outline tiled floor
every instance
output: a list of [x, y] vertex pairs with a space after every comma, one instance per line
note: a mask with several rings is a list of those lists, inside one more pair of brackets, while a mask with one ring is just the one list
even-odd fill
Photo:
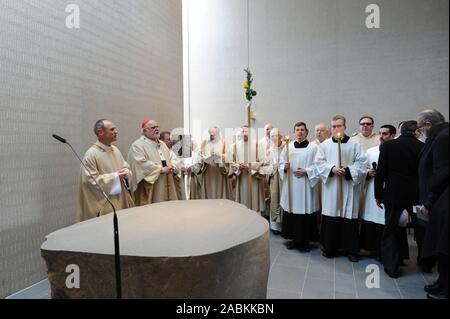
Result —
[[23, 290], [9, 296], [5, 299], [49, 299], [51, 298], [50, 289], [50, 285], [47, 279], [45, 279]]
[[[353, 299], [357, 298], [368, 299], [422, 299], [426, 297], [423, 286], [428, 283], [432, 283], [436, 278], [436, 274], [429, 275], [421, 273], [413, 262], [416, 255], [416, 248], [415, 243], [411, 242], [410, 247], [410, 253], [411, 257], [407, 267], [402, 267], [403, 272], [401, 277], [397, 279], [392, 279], [385, 274], [381, 265], [373, 259], [366, 258], [356, 263], [352, 263], [345, 257], [340, 257], [333, 259], [327, 259], [321, 255], [321, 250], [317, 248], [308, 253], [301, 253], [295, 250], [287, 250], [284, 245], [285, 240], [281, 236], [271, 235], [270, 243], [271, 265], [268, 284], [267, 299]], [[46, 279], [28, 288], [8, 297], [14, 299], [50, 299], [50, 286]], [[371, 264], [379, 266], [380, 282], [379, 288], [366, 288], [366, 282], [367, 276], [366, 267]]]
[[[332, 259], [328, 259], [322, 256], [319, 247], [308, 253], [301, 253], [296, 250], [287, 250], [284, 245], [285, 240], [281, 236], [271, 235], [271, 266], [268, 285], [267, 297], [271, 299], [357, 299], [423, 299], [427, 297], [423, 289], [424, 285], [433, 282], [436, 278], [436, 274], [425, 274], [419, 271], [414, 262], [416, 255], [416, 247], [414, 242], [410, 241], [410, 259], [407, 263], [407, 267], [401, 267], [402, 275], [396, 279], [392, 279], [384, 273], [382, 265], [373, 259], [363, 258], [357, 263], [352, 263], [345, 257], [339, 257]], [[374, 272], [366, 269], [370, 264], [374, 269], [378, 267], [380, 277], [379, 288], [367, 288], [366, 283], [368, 276]]]

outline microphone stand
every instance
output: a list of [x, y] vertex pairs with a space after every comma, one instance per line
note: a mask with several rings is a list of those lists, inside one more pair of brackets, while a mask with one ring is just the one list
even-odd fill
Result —
[[53, 134], [52, 136], [59, 141], [69, 146], [84, 168], [97, 187], [105, 198], [108, 203], [109, 203], [113, 210], [113, 217], [114, 239], [115, 263], [116, 290], [117, 299], [122, 299], [121, 274], [120, 256], [119, 241], [119, 237], [118, 220], [115, 207], [110, 200], [108, 195], [105, 192], [101, 186], [97, 183], [95, 179], [87, 168], [70, 143], [67, 142], [67, 140], [59, 136]]

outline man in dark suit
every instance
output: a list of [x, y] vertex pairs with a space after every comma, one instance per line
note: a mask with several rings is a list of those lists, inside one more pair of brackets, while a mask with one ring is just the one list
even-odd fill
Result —
[[[433, 109], [427, 109], [420, 113], [418, 119], [419, 126], [427, 137], [426, 142], [420, 157], [419, 168], [420, 202], [422, 204], [421, 213], [426, 216], [430, 216], [429, 221], [426, 225], [426, 233], [421, 254], [422, 259], [433, 258], [437, 258], [439, 277], [437, 281], [431, 285], [424, 286], [429, 298], [435, 299], [448, 298], [448, 272], [449, 268], [448, 255], [448, 180], [449, 154], [448, 148], [449, 144], [449, 124], [445, 121], [445, 117], [439, 112]], [[447, 187], [447, 195], [443, 196], [444, 192]]]
[[399, 264], [400, 264], [398, 227], [400, 216], [405, 209], [411, 214], [413, 206], [418, 204], [419, 200], [418, 171], [419, 156], [423, 145], [415, 136], [417, 125], [417, 121], [405, 121], [401, 128], [401, 135], [396, 139], [383, 143], [380, 147], [380, 152], [375, 179], [375, 197], [378, 205], [384, 204], [385, 214], [385, 225], [382, 237], [381, 248], [381, 257], [385, 272], [392, 278], [397, 278], [399, 275]]

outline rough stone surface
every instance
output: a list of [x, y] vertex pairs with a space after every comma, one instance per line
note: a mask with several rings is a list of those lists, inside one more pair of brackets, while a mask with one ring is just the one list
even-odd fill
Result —
[[[256, 213], [237, 203], [226, 200], [201, 200], [197, 201], [175, 201], [156, 204], [118, 211], [120, 240], [122, 276], [122, 290], [124, 298], [266, 298], [267, 283], [270, 265], [268, 223]], [[52, 290], [52, 298], [115, 298], [114, 248], [113, 243], [112, 214], [110, 214], [64, 228], [48, 235], [41, 248], [41, 253], [48, 267], [48, 276]], [[70, 274], [66, 272], [66, 267], [71, 264], [79, 265], [80, 272], [80, 289], [66, 288], [66, 280]]]

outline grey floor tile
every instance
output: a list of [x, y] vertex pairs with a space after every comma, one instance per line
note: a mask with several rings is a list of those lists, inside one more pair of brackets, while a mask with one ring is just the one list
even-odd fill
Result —
[[425, 292], [420, 292], [416, 291], [414, 292], [409, 292], [403, 293], [402, 291], [402, 299], [427, 299], [426, 294]]
[[334, 270], [332, 265], [323, 265], [319, 263], [315, 262], [317, 263], [311, 263], [309, 264], [307, 274], [306, 273], [307, 278], [319, 279], [324, 280], [333, 281], [334, 279]]
[[337, 292], [336, 290], [335, 295], [335, 299], [356, 299], [356, 293], [347, 293]]
[[363, 288], [357, 287], [358, 298], [363, 299], [401, 299], [401, 297], [400, 293], [397, 288], [396, 290], [390, 289], [373, 288], [371, 289], [367, 288]]
[[436, 273], [429, 274], [423, 273], [421, 273], [427, 284], [431, 284], [435, 282], [438, 278], [438, 274]]
[[335, 293], [353, 294], [357, 295], [356, 294], [355, 280], [353, 275], [341, 274], [336, 273], [335, 276]]
[[48, 295], [50, 295], [50, 287], [49, 280], [45, 279], [30, 287], [7, 297], [9, 299], [41, 299], [41, 296]]
[[325, 258], [322, 256], [322, 252], [321, 248], [317, 247], [314, 247], [311, 251], [311, 256], [315, 256], [320, 257], [318, 256]]
[[419, 273], [410, 272], [406, 273], [402, 273], [400, 277], [396, 279], [398, 284], [409, 285], [421, 285], [423, 286], [427, 284], [424, 277]]
[[346, 274], [353, 275], [353, 267], [351, 262], [346, 258], [343, 257], [339, 257], [335, 259], [335, 272], [338, 274]]
[[276, 263], [278, 265], [292, 266], [293, 267], [306, 268], [306, 267], [308, 263], [309, 255], [300, 253], [301, 252], [289, 251], [290, 252], [281, 251], [278, 256]]
[[287, 266], [283, 266], [275, 264], [270, 271], [269, 277], [268, 288], [272, 288], [281, 290], [296, 291], [300, 292], [305, 276], [306, 268], [300, 268]]
[[272, 250], [271, 248], [270, 253], [270, 257], [271, 267], [272, 265], [275, 261], [280, 252], [279, 248], [278, 250]]
[[426, 299], [426, 293], [423, 289], [424, 285], [400, 285], [399, 283], [399, 288], [403, 299]]
[[40, 294], [35, 298], [37, 299], [51, 299], [51, 292], [49, 291], [45, 291], [47, 292], [44, 292]]
[[283, 290], [273, 289], [269, 288], [267, 291], [267, 299], [300, 299], [300, 292], [294, 292]]
[[333, 290], [334, 286], [334, 282], [327, 280], [322, 280], [314, 278], [306, 278], [305, 282], [301, 296], [304, 299], [334, 299], [334, 292]]
[[328, 259], [323, 257], [311, 256], [310, 259], [310, 264], [317, 265], [319, 265], [324, 268], [329, 268], [334, 269], [335, 261], [334, 259]]

